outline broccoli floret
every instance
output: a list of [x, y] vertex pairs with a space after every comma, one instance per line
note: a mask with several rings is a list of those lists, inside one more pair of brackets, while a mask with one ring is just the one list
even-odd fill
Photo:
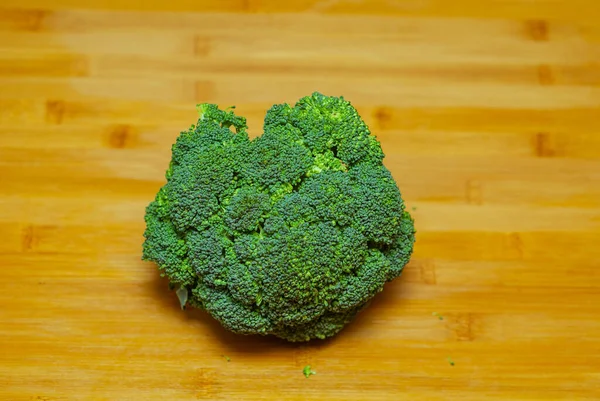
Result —
[[313, 371], [310, 365], [306, 365], [303, 369], [303, 373], [306, 378], [309, 378], [311, 374], [312, 375], [315, 375], [316, 373], [316, 371]]
[[198, 123], [180, 134], [173, 146], [165, 183], [146, 209], [143, 254], [142, 258], [156, 263], [161, 273], [177, 291], [182, 304], [205, 309], [226, 328], [236, 333], [274, 335], [290, 341], [303, 341], [334, 336], [371, 302], [386, 284], [400, 276], [412, 253], [415, 240], [414, 221], [405, 207], [400, 191], [392, 175], [383, 163], [384, 155], [380, 145], [352, 105], [342, 98], [315, 93], [299, 100], [293, 107], [286, 104], [272, 106], [266, 113], [262, 135], [250, 141], [245, 120], [230, 109], [221, 110], [214, 104], [200, 104]]

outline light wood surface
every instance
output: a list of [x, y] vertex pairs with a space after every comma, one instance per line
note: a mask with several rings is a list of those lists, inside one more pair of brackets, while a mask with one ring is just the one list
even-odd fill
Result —
[[[3, 0], [0, 13], [0, 400], [37, 400], [423, 400], [600, 400], [600, 8], [595, 0], [330, 1], [230, 0], [217, 1]], [[203, 312], [182, 310], [153, 265], [140, 261], [144, 210], [162, 183], [174, 138], [196, 120], [196, 102], [217, 102], [247, 116], [252, 136], [260, 134], [263, 112], [274, 103], [291, 102], [316, 90], [352, 100], [381, 141], [388, 165], [415, 217], [418, 234], [413, 259], [402, 278], [387, 286], [368, 310], [332, 341], [295, 345], [269, 338], [242, 337], [229, 334]], [[318, 373], [306, 380], [301, 370], [308, 363]]]

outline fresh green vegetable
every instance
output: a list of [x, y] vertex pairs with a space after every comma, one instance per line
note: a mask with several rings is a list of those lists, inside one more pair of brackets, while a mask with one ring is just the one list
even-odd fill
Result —
[[185, 309], [188, 297], [188, 291], [185, 287], [181, 287], [176, 290], [176, 294], [180, 302], [181, 309]]
[[166, 174], [166, 182], [146, 209], [143, 259], [155, 262], [185, 304], [204, 309], [229, 330], [243, 334], [274, 335], [294, 342], [333, 336], [355, 317], [386, 284], [398, 277], [411, 256], [415, 239], [414, 221], [405, 206], [396, 182], [383, 163], [384, 154], [379, 143], [351, 104], [342, 98], [315, 93], [299, 100], [294, 107], [286, 104], [273, 105], [266, 113], [263, 136], [249, 140], [245, 118], [235, 115], [231, 107], [223, 111], [211, 103], [197, 106], [200, 116], [196, 125], [181, 133], [172, 147], [172, 158]]
[[312, 370], [310, 365], [308, 365], [304, 367], [303, 372], [304, 376], [307, 378], [309, 378], [310, 375], [315, 375], [316, 373], [317, 372]]

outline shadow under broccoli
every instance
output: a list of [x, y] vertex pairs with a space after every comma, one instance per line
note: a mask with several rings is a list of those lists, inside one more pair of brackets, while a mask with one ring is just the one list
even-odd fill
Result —
[[294, 107], [286, 104], [275, 105], [266, 112], [263, 135], [249, 140], [246, 119], [212, 104], [198, 105], [200, 116], [195, 126], [180, 134], [172, 148], [172, 159], [166, 174], [167, 181], [146, 209], [143, 260], [154, 261], [176, 290], [182, 304], [204, 309], [227, 329], [240, 334], [271, 334], [293, 342], [334, 336], [389, 282], [400, 276], [412, 253], [415, 240], [414, 220], [406, 210], [397, 184], [383, 163], [384, 155], [380, 145], [352, 105], [342, 97], [332, 97], [315, 93], [299, 100]]

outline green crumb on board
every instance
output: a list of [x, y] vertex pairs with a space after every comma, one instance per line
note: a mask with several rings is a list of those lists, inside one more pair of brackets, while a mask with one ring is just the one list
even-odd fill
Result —
[[432, 315], [434, 316], [436, 316], [440, 319], [438, 320], [443, 320], [443, 316], [441, 315], [437, 312], [433, 312]]
[[317, 372], [312, 370], [310, 365], [308, 365], [304, 367], [303, 372], [304, 376], [307, 378], [309, 378], [310, 375], [315, 375], [316, 373]]
[[452, 358], [449, 357], [447, 358], [450, 365], [453, 366], [455, 365], [455, 363]]
[[412, 209], [412, 211], [416, 211], [417, 209], [417, 207], [413, 206]]
[[231, 360], [231, 358], [225, 355], [223, 355], [223, 358], [228, 362], [232, 361]]

